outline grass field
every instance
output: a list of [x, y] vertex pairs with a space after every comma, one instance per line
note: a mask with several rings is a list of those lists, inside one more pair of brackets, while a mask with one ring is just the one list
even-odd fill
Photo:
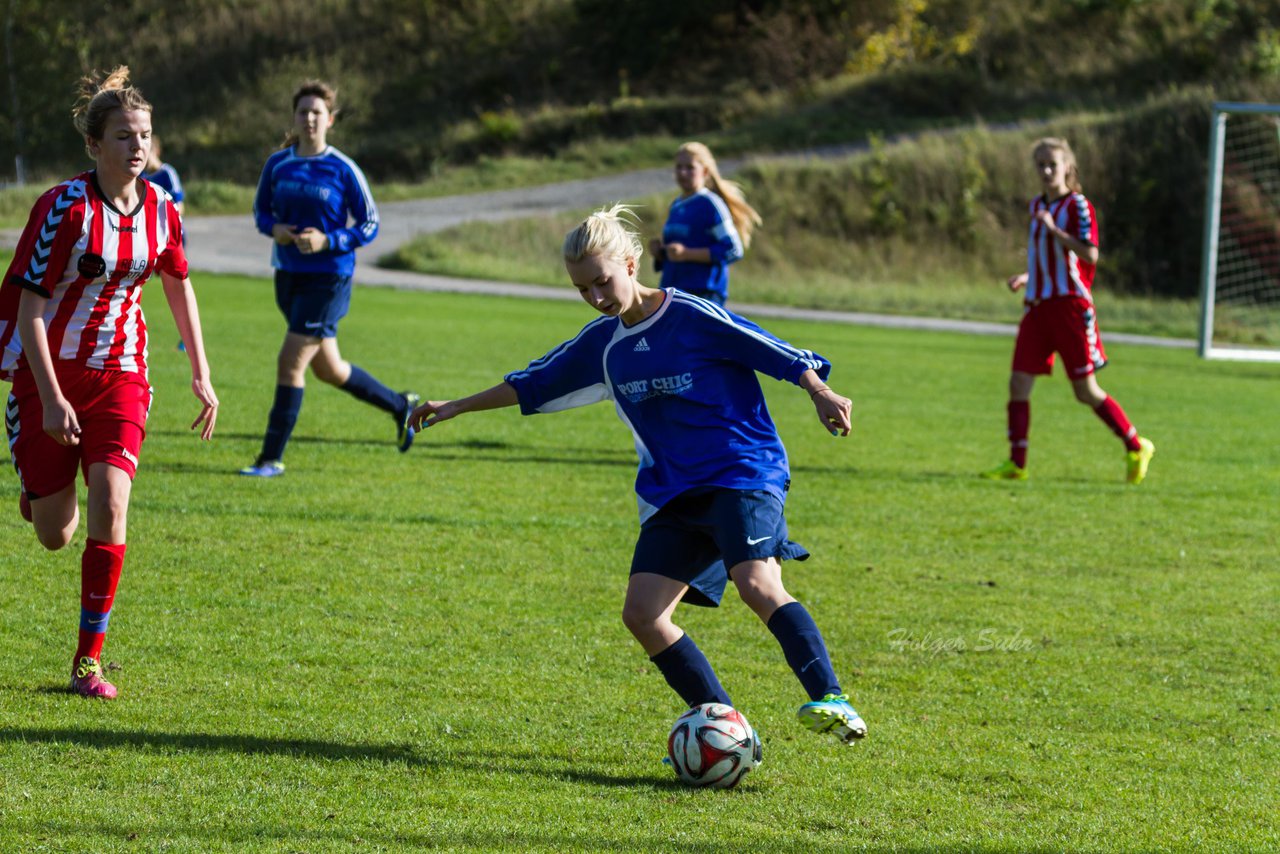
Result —
[[[1009, 292], [1003, 282], [1026, 264], [1023, 246], [992, 268], [975, 271], [944, 246], [930, 253], [906, 241], [888, 239], [833, 242], [800, 237], [763, 257], [754, 249], [731, 270], [730, 298], [743, 303], [1012, 323], [1017, 323], [1022, 313], [1022, 297]], [[429, 274], [550, 285], [562, 283], [561, 260], [546, 247], [555, 246], [590, 210], [551, 216], [535, 216], [495, 223], [474, 222], [417, 237], [379, 260], [384, 266]], [[1102, 330], [1170, 337], [1197, 338], [1200, 318], [1199, 300], [1119, 293], [1111, 287], [1103, 272], [1097, 291]], [[1271, 308], [1220, 306], [1216, 340], [1270, 346], [1280, 342], [1280, 331]], [[645, 237], [658, 237], [672, 193], [633, 200], [644, 223]], [[645, 258], [641, 280], [655, 286], [660, 278]], [[910, 259], [910, 273], [903, 272], [903, 259]]]
[[[793, 715], [803, 697], [772, 638], [730, 591], [720, 612], [681, 608], [676, 617], [708, 653], [732, 697], [763, 736], [766, 762], [733, 792], [685, 791], [658, 762], [679, 704], [618, 619], [635, 527], [631, 438], [607, 406], [523, 419], [514, 410], [477, 414], [430, 430], [406, 457], [393, 450], [391, 421], [328, 387], [311, 386], [282, 479], [260, 482], [233, 474], [255, 455], [270, 400], [280, 328], [267, 282], [201, 276], [197, 282], [222, 411], [214, 443], [202, 446], [186, 429], [197, 408], [159, 289], [149, 297], [155, 406], [133, 498], [129, 554], [106, 651], [122, 698], [113, 704], [86, 702], [62, 691], [75, 638], [80, 535], [65, 553], [44, 554], [11, 505], [0, 511], [0, 851], [296, 851], [436, 849], [478, 851], [1243, 850], [1280, 847], [1276, 703], [1280, 676], [1276, 501], [1280, 488], [1280, 368], [1198, 361], [1191, 353], [1114, 345], [1103, 383], [1159, 448], [1146, 484], [1126, 487], [1120, 445], [1056, 376], [1036, 391], [1029, 483], [995, 485], [973, 475], [1002, 458], [1009, 340], [778, 321], [770, 329], [833, 360], [832, 384], [855, 400], [855, 435], [835, 441], [821, 431], [803, 392], [765, 380], [773, 412], [792, 457], [791, 532], [815, 557], [787, 567], [788, 585], [822, 625], [840, 676], [871, 728], [866, 741], [848, 749], [801, 730]], [[478, 390], [572, 334], [593, 315], [581, 305], [360, 289], [343, 331], [344, 353], [378, 376], [437, 398]]]

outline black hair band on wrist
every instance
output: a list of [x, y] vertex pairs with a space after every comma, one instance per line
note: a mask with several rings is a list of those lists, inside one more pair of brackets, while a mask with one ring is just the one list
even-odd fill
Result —
[[823, 386], [810, 392], [811, 399], [815, 398], [817, 394], [826, 391], [832, 390], [828, 386]]

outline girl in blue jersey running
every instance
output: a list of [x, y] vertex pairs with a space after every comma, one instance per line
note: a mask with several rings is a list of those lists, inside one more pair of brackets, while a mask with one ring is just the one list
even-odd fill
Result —
[[266, 160], [253, 205], [257, 230], [273, 239], [276, 302], [289, 324], [278, 358], [276, 391], [261, 452], [254, 464], [239, 471], [245, 476], [270, 477], [284, 473], [283, 454], [300, 411], [308, 365], [317, 378], [391, 414], [396, 424], [399, 450], [407, 452], [414, 438], [407, 419], [420, 398], [415, 394], [394, 392], [362, 369], [342, 359], [336, 339], [338, 323], [349, 311], [356, 249], [371, 242], [377, 235], [380, 219], [365, 177], [354, 161], [327, 143], [327, 134], [336, 119], [336, 90], [320, 80], [305, 81], [293, 96], [294, 124], [282, 148]]
[[655, 270], [662, 273], [661, 288], [675, 287], [723, 306], [728, 294], [728, 266], [742, 257], [751, 240], [753, 231], [762, 221], [759, 215], [746, 201], [738, 185], [721, 177], [714, 158], [706, 145], [690, 141], [679, 148], [675, 163], [675, 179], [682, 193], [671, 205], [661, 240], [650, 240], [650, 249], [654, 256]]
[[609, 399], [634, 434], [640, 462], [636, 483], [641, 523], [623, 610], [623, 620], [670, 685], [688, 705], [731, 702], [701, 650], [671, 619], [677, 603], [718, 606], [727, 581], [732, 578], [743, 600], [777, 637], [786, 658], [811, 699], [798, 712], [801, 722], [814, 731], [832, 732], [848, 744], [865, 735], [866, 727], [841, 690], [821, 634], [806, 609], [786, 592], [781, 579], [781, 560], [808, 558], [808, 551], [789, 539], [783, 509], [790, 478], [786, 454], [766, 407], [756, 372], [799, 385], [812, 399], [822, 425], [834, 435], [849, 435], [851, 403], [824, 384], [831, 366], [821, 355], [796, 348], [711, 302], [671, 289], [646, 288], [635, 278], [643, 247], [622, 218], [631, 212], [621, 205], [595, 213], [568, 234], [563, 247], [567, 272], [584, 300], [602, 315], [572, 338], [491, 388], [460, 400], [427, 402], [414, 411], [409, 423], [421, 429], [469, 412], [519, 405], [523, 414], [554, 412]]

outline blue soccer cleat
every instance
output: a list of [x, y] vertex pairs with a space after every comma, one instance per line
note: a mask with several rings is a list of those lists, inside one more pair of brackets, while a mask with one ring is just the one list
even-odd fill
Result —
[[831, 733], [840, 739], [844, 744], [852, 744], [866, 735], [867, 729], [866, 724], [848, 701], [847, 695], [827, 694], [820, 700], [807, 703], [801, 706], [797, 714], [798, 719], [809, 730], [820, 733]]
[[275, 477], [283, 474], [285, 470], [284, 464], [278, 460], [264, 460], [260, 458], [253, 464], [239, 470], [239, 475], [263, 478]]
[[412, 445], [415, 437], [415, 431], [409, 424], [411, 415], [420, 403], [420, 396], [412, 392], [403, 392], [404, 406], [403, 411], [396, 414], [397, 428], [397, 445], [401, 453], [407, 452]]

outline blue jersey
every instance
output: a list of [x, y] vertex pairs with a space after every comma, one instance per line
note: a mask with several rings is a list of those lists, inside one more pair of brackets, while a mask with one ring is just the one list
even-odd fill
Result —
[[678, 198], [672, 202], [662, 236], [663, 243], [680, 243], [689, 248], [706, 248], [710, 250], [711, 264], [663, 260], [661, 287], [674, 287], [693, 293], [711, 292], [727, 298], [728, 288], [728, 265], [743, 257], [743, 244], [726, 204], [720, 196], [705, 188], [689, 196]]
[[353, 160], [331, 146], [315, 156], [298, 156], [295, 147], [279, 150], [269, 157], [261, 175], [254, 202], [255, 223], [259, 231], [270, 236], [274, 225], [281, 222], [302, 229], [313, 227], [325, 233], [329, 241], [329, 250], [305, 256], [295, 246], [273, 243], [273, 267], [296, 273], [331, 273], [350, 276], [355, 268], [354, 250], [376, 238], [379, 226], [378, 212], [364, 175]]
[[170, 164], [164, 163], [155, 172], [144, 175], [145, 179], [153, 184], [163, 188], [172, 196], [174, 202], [181, 203], [184, 199], [184, 193], [181, 181], [177, 172]]
[[620, 418], [632, 431], [639, 460], [636, 488], [642, 522], [676, 496], [699, 487], [767, 490], [783, 499], [790, 475], [786, 453], [767, 409], [756, 372], [795, 383], [806, 370], [814, 370], [825, 380], [832, 366], [824, 357], [795, 347], [709, 301], [669, 289], [661, 307], [645, 320], [628, 328], [618, 317], [601, 317], [525, 369], [504, 377], [515, 388], [523, 414], [558, 411], [611, 399]]

